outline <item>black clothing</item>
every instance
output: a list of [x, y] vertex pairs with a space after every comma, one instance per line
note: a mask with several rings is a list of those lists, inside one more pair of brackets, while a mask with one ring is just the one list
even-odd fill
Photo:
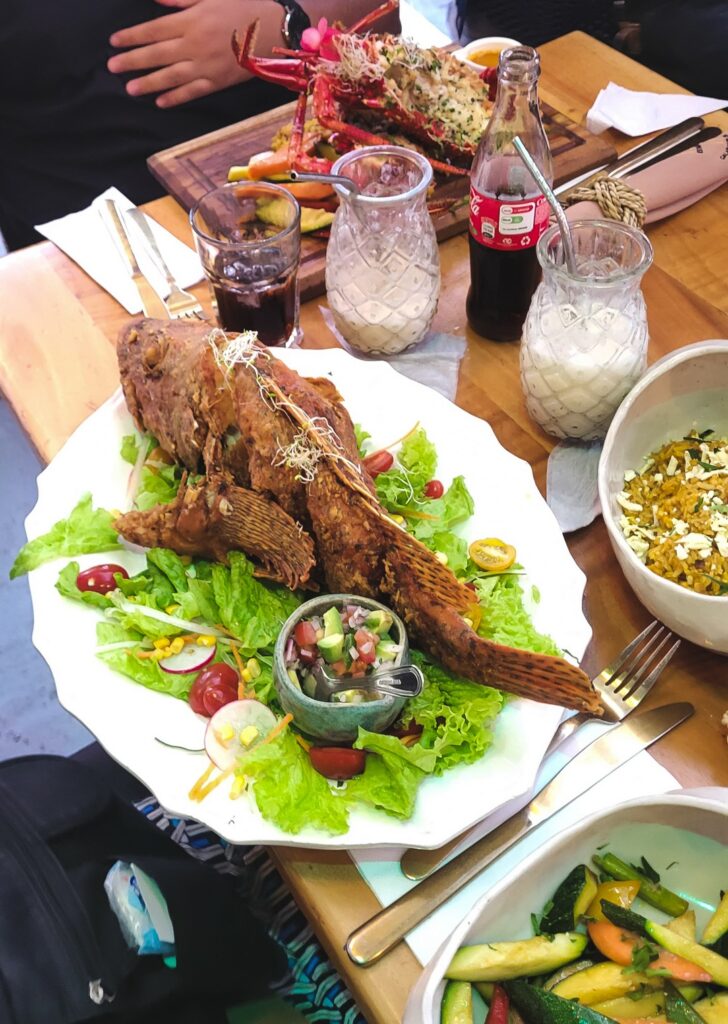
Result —
[[611, 0], [527, 0], [515, 3], [511, 0], [457, 0], [458, 14], [462, 25], [461, 38], [463, 42], [494, 35], [511, 37], [523, 44], [535, 47], [570, 31], [581, 30], [605, 42], [610, 42], [616, 31], [616, 25]]
[[[0, 226], [11, 249], [39, 239], [32, 226], [83, 207], [108, 186], [115, 184], [137, 204], [163, 195], [163, 190], [146, 169], [146, 158], [155, 152], [291, 100], [289, 92], [256, 79], [169, 110], [155, 107], [155, 95], [133, 98], [125, 94], [125, 81], [143, 73], [121, 76], [108, 72], [106, 62], [116, 51], [107, 41], [113, 32], [172, 12], [150, 0], [4, 0], [0, 28]], [[242, 23], [246, 4], [241, 3]]]

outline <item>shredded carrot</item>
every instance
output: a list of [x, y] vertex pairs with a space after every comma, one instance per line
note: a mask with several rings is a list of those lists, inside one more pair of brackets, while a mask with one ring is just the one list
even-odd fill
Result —
[[238, 648], [236, 644], [232, 643], [231, 642], [230, 646], [232, 653], [240, 674], [241, 678], [244, 671], [245, 667], [240, 656]]
[[306, 741], [300, 734], [296, 733], [295, 738], [304, 751], [308, 753], [311, 748], [311, 744]]
[[145, 650], [140, 650], [136, 652], [136, 657], [140, 659], [160, 659], [160, 652], [156, 649], [147, 651]]
[[211, 762], [200, 777], [196, 781], [191, 788], [188, 795], [190, 799], [197, 799], [197, 795], [200, 790], [208, 780], [215, 767], [215, 765]]
[[408, 747], [414, 745], [420, 738], [420, 736], [416, 734], [411, 734], [401, 737], [402, 744]]
[[258, 745], [261, 746], [271, 741], [284, 731], [290, 722], [293, 721], [293, 715], [289, 712], [280, 720]]
[[195, 798], [199, 803], [222, 782], [226, 778], [232, 774], [234, 769], [230, 768], [220, 773], [220, 775], [198, 790]]

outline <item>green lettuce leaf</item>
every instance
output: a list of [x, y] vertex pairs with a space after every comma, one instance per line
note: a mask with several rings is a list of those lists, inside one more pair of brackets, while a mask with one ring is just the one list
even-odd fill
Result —
[[[197, 673], [176, 674], [163, 671], [153, 659], [141, 659], [137, 657], [135, 647], [98, 653], [97, 657], [115, 670], [150, 689], [182, 699], [186, 699]], [[128, 636], [133, 637], [133, 633], [126, 631]], [[104, 643], [117, 641], [103, 640]]]
[[519, 581], [519, 577], [515, 575], [501, 575], [483, 579], [475, 579], [475, 584], [483, 614], [478, 633], [485, 638], [504, 645], [546, 654], [561, 655], [561, 650], [549, 636], [541, 633], [534, 627], [531, 617], [524, 604], [524, 594]]
[[179, 555], [171, 550], [163, 548], [152, 548], [147, 553], [147, 564], [153, 566], [167, 578], [173, 590], [179, 592], [185, 592], [188, 588], [188, 580], [186, 567]]
[[182, 467], [176, 465], [164, 465], [152, 467], [145, 465], [142, 469], [139, 486], [134, 501], [135, 507], [142, 511], [147, 510], [161, 504], [167, 504], [174, 500], [178, 492], [182, 475]]
[[214, 598], [219, 610], [220, 622], [239, 639], [243, 648], [254, 649], [273, 645], [284, 622], [301, 601], [286, 588], [267, 586], [253, 578], [253, 565], [242, 553], [232, 551], [229, 555], [229, 568], [216, 564], [212, 565], [212, 587]]
[[251, 780], [254, 799], [263, 817], [288, 833], [296, 834], [308, 826], [334, 834], [342, 834], [348, 829], [348, 813], [347, 802], [331, 788], [327, 780], [314, 769], [307, 754], [298, 743], [290, 730], [286, 729], [272, 741], [253, 750], [245, 758], [241, 771]]
[[465, 482], [464, 477], [460, 475], [454, 478], [452, 482], [441, 498], [426, 501], [417, 505], [419, 510], [433, 517], [432, 519], [413, 519], [409, 524], [410, 531], [419, 539], [428, 545], [436, 534], [440, 534], [469, 519], [474, 511], [474, 502]]
[[367, 453], [366, 446], [366, 442], [370, 439], [371, 434], [365, 430], [359, 423], [353, 425], [354, 428], [355, 437], [360, 458], [365, 458]]
[[428, 438], [424, 429], [420, 427], [408, 435], [403, 442], [398, 453], [398, 460], [407, 472], [413, 488], [416, 492], [420, 492], [429, 481], [434, 477], [437, 466], [437, 453], [434, 445]]
[[461, 576], [465, 571], [468, 564], [468, 545], [465, 539], [450, 531], [442, 531], [435, 534], [424, 543], [433, 550], [444, 554], [447, 558], [447, 565], [457, 576]]
[[[183, 629], [144, 614], [144, 607], [153, 608], [159, 610], [156, 597], [154, 592], [141, 592], [137, 594], [133, 602], [126, 603], [126, 599], [116, 590], [108, 595], [111, 602], [115, 607], [113, 614], [116, 621], [125, 628], [136, 630], [144, 636], [152, 640], [164, 637], [173, 637], [182, 633]], [[191, 623], [190, 630], [196, 629]], [[129, 607], [133, 603], [133, 609]]]
[[396, 736], [372, 732], [360, 727], [357, 738], [353, 745], [355, 749], [360, 749], [379, 754], [388, 759], [390, 763], [399, 766], [400, 762], [417, 767], [421, 772], [428, 774], [432, 772], [436, 765], [437, 758], [435, 753], [418, 744], [407, 746]]
[[30, 541], [20, 550], [10, 571], [11, 580], [47, 562], [58, 557], [109, 551], [120, 547], [117, 532], [112, 526], [113, 516], [106, 509], [93, 509], [91, 496], [88, 492], [82, 497], [66, 519], [59, 520], [47, 533]]
[[81, 591], [75, 583], [79, 572], [79, 564], [74, 561], [64, 567], [60, 572], [55, 585], [61, 595], [80, 602], [99, 608], [104, 609], [112, 605], [108, 596], [92, 591]]
[[417, 651], [411, 651], [412, 659], [423, 671], [427, 683], [422, 693], [406, 705], [403, 720], [406, 725], [413, 720], [424, 728], [418, 743], [409, 749], [416, 749], [418, 745], [434, 753], [436, 761], [433, 771], [437, 776], [456, 764], [469, 764], [479, 760], [492, 743], [492, 726], [504, 703], [503, 695], [498, 690], [459, 678]]
[[131, 434], [122, 436], [120, 451], [121, 458], [132, 465], [136, 463], [137, 458], [139, 454], [139, 437], [135, 434]]
[[[408, 819], [414, 811], [419, 786], [428, 773], [417, 765], [415, 757], [409, 759], [381, 743], [377, 752], [368, 754], [364, 772], [348, 781], [346, 789], [346, 798], [348, 802], [363, 802], [401, 819]], [[415, 749], [405, 747], [396, 737], [389, 737], [404, 751]], [[361, 741], [357, 739], [355, 746]]]

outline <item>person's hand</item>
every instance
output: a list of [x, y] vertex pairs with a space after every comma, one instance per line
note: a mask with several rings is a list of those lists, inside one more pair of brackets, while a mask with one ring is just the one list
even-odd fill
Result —
[[[155, 0], [163, 6], [177, 8], [176, 12], [115, 32], [110, 38], [110, 45], [127, 50], [110, 58], [106, 66], [113, 73], [151, 71], [128, 81], [126, 89], [131, 96], [159, 93], [155, 103], [160, 107], [171, 107], [182, 104], [248, 79], [250, 75], [238, 66], [231, 48], [232, 31], [242, 28], [259, 14], [260, 3], [237, 0]], [[276, 32], [280, 32], [281, 17], [271, 18], [272, 4], [265, 3], [266, 21], [275, 20]]]

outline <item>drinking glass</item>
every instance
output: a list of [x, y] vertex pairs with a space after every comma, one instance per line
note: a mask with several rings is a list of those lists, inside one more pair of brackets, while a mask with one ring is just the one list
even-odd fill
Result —
[[352, 151], [336, 161], [331, 172], [351, 178], [360, 190], [355, 193], [335, 185], [341, 203], [333, 223], [326, 256], [326, 284], [328, 301], [338, 330], [352, 347], [367, 354], [394, 354], [421, 342], [436, 312], [440, 287], [440, 276], [437, 240], [426, 202], [433, 171], [427, 160], [416, 152], [396, 146], [375, 146]]
[[547, 432], [558, 437], [591, 440], [603, 438], [616, 409], [646, 369], [648, 334], [645, 304], [640, 287], [641, 278], [652, 262], [652, 246], [644, 233], [617, 221], [596, 219], [571, 223], [577, 269], [576, 275], [570, 275], [565, 266], [559, 229], [555, 224], [542, 235], [537, 244], [537, 254], [544, 276], [535, 293], [525, 321], [521, 349], [521, 379], [529, 414]]
[[190, 211], [190, 221], [196, 246], [206, 276], [212, 289], [219, 322], [224, 329], [236, 332], [256, 331], [260, 342], [270, 346], [296, 344], [300, 337], [297, 274], [300, 256], [300, 208], [295, 198], [283, 187], [263, 182], [236, 182], [211, 190]]

